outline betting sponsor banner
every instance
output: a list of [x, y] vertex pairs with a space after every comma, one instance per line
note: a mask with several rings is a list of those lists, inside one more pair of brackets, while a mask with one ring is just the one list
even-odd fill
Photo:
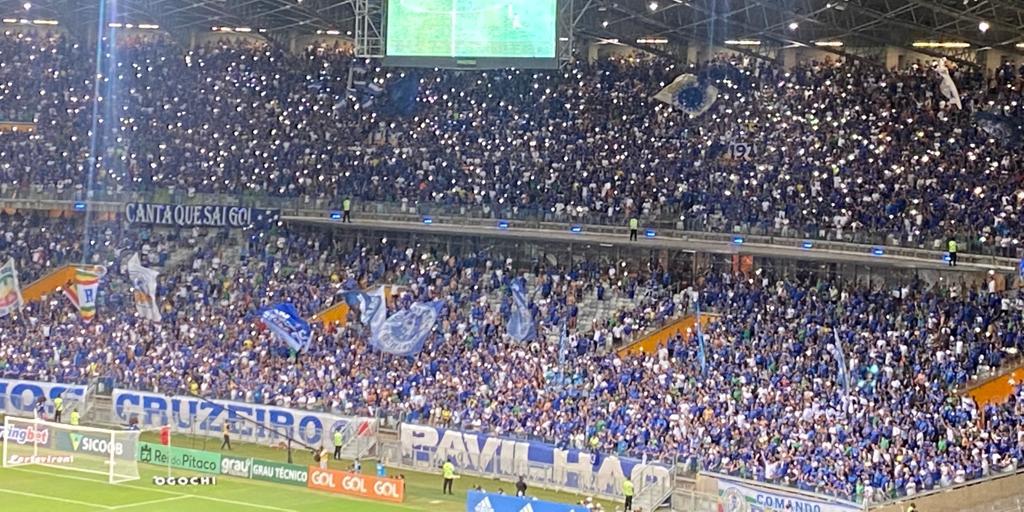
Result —
[[542, 487], [565, 489], [584, 494], [600, 495], [611, 498], [621, 498], [621, 483], [626, 476], [630, 477], [638, 489], [650, 485], [667, 485], [671, 479], [670, 468], [657, 463], [645, 464], [634, 458], [600, 455], [573, 449], [563, 449], [547, 443], [507, 439], [498, 437], [420, 425], [402, 424], [400, 428], [401, 460], [403, 466], [433, 471], [449, 458], [461, 473], [473, 474], [491, 478], [514, 480], [525, 474], [527, 483]]
[[114, 412], [118, 420], [127, 424], [132, 417], [136, 417], [140, 428], [158, 428], [167, 424], [175, 432], [220, 437], [224, 422], [230, 422], [233, 439], [269, 446], [276, 446], [287, 441], [285, 436], [292, 437], [307, 445], [316, 446], [329, 442], [334, 431], [339, 430], [344, 433], [346, 442], [357, 433], [357, 429], [347, 428], [352, 422], [371, 423], [374, 419], [337, 416], [331, 414], [249, 403], [217, 400], [207, 400], [192, 396], [168, 396], [160, 394], [119, 389], [115, 389], [112, 396]]
[[140, 442], [138, 450], [138, 461], [161, 466], [166, 466], [198, 472], [216, 474], [221, 474], [221, 454], [211, 452], [174, 447], [168, 447], [163, 445], [145, 442]]
[[69, 411], [73, 403], [83, 403], [86, 399], [86, 386], [81, 385], [40, 382], [25, 380], [0, 379], [0, 412], [13, 415], [24, 416], [32, 416], [35, 408], [34, 404], [41, 398], [45, 398], [48, 403], [52, 403], [52, 399], [62, 395], [65, 405], [65, 410]]
[[308, 485], [308, 471], [306, 466], [274, 462], [257, 459], [252, 459], [251, 470], [251, 479], [305, 487]]
[[0, 440], [6, 439], [10, 442], [21, 445], [36, 445], [44, 447], [49, 447], [51, 439], [51, 432], [47, 427], [37, 426], [28, 424], [23, 426], [16, 424], [12, 424], [0, 430]]
[[222, 455], [220, 463], [220, 473], [224, 475], [246, 478], [251, 478], [251, 470], [253, 458], [241, 458], [228, 455]]
[[474, 491], [470, 491], [467, 497], [466, 512], [589, 512], [585, 505], [574, 505], [543, 501], [531, 498]]
[[74, 463], [74, 456], [70, 455], [23, 455], [13, 454], [8, 457], [9, 464], [16, 465], [34, 464], [39, 465], [68, 465]]
[[379, 501], [386, 501], [396, 503], [404, 502], [404, 480], [395, 478], [386, 478], [321, 468], [311, 465], [308, 469], [308, 488]]
[[816, 512], [841, 512], [862, 511], [863, 507], [853, 503], [821, 495], [786, 490], [776, 486], [770, 486], [723, 475], [711, 473], [709, 475], [717, 479], [719, 494], [722, 500], [724, 512], [771, 512], [781, 510], [798, 510]]
[[3, 317], [21, 308], [23, 304], [23, 299], [20, 288], [18, 277], [13, 258], [10, 258], [0, 269], [0, 317]]
[[279, 219], [281, 210], [275, 210], [233, 206], [181, 205], [142, 203], [126, 203], [123, 210], [128, 223], [180, 227], [211, 227], [230, 228], [269, 227]]

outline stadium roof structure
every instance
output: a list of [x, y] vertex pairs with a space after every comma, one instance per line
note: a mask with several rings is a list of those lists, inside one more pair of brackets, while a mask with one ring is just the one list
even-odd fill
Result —
[[[995, 48], [1024, 55], [1024, 49], [1016, 45], [1024, 41], [1024, 0], [560, 0], [564, 12], [572, 11], [576, 33], [660, 52], [676, 53], [676, 48], [694, 43], [727, 46], [727, 41], [760, 42], [738, 50], [762, 57], [767, 49], [794, 46], [816, 47], [835, 53], [862, 56], [865, 48], [899, 47], [937, 56], [951, 52], [913, 46], [914, 42], [955, 43], [972, 51]], [[214, 26], [247, 27], [262, 31], [270, 39], [296, 34], [331, 30], [343, 35], [353, 32], [359, 5], [382, 6], [387, 0], [115, 0], [106, 0], [108, 7], [116, 5], [116, 13], [107, 12], [105, 18], [128, 23], [158, 24], [172, 35], [208, 29]], [[72, 31], [94, 32], [102, 0], [0, 0], [0, 13], [3, 17], [46, 18], [55, 19]]]

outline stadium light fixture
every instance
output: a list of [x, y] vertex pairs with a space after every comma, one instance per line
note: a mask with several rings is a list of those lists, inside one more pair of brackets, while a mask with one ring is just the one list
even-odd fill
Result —
[[979, 31], [983, 33], [987, 32], [990, 28], [990, 24], [989, 23], [985, 21], [981, 21], [978, 26]]
[[916, 41], [911, 45], [916, 48], [933, 48], [956, 49], [970, 48], [970, 43], [955, 41], [946, 42], [926, 41]]
[[760, 46], [762, 41], [756, 40], [749, 40], [743, 39], [745, 40], [726, 40], [725, 43], [726, 45], [745, 46]]
[[791, 22], [788, 26], [789, 30], [791, 31], [795, 31], [799, 28], [799, 24], [796, 22]]
[[657, 11], [657, 10], [659, 6], [658, 2], [654, 1], [651, 1], [648, 7], [652, 12]]
[[608, 28], [606, 27], [610, 24], [609, 23], [607, 20], [603, 20], [601, 24], [603, 28]]
[[36, 25], [40, 25], [55, 26], [59, 24], [60, 23], [56, 20], [38, 19], [32, 21], [32, 23]]
[[845, 44], [841, 41], [817, 41], [813, 44], [820, 47], [841, 47]]
[[1020, 48], [1024, 48], [1024, 43], [1016, 43], [1015, 47]]
[[155, 24], [141, 24], [137, 26], [139, 29], [152, 30], [156, 30], [160, 28], [160, 26]]
[[636, 40], [637, 44], [668, 44], [668, 38], [650, 37], [645, 38], [640, 38]]
[[29, 11], [31, 9], [32, 5], [30, 2], [25, 2], [23, 5], [23, 7], [25, 11]]

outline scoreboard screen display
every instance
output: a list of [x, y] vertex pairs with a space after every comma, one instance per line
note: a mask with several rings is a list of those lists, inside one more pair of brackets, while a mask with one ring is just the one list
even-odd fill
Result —
[[386, 50], [387, 57], [409, 57], [473, 59], [554, 59], [556, 55], [557, 0], [389, 0], [387, 7]]

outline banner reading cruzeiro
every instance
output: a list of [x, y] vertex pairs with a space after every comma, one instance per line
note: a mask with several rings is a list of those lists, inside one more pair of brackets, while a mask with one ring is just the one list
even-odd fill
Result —
[[284, 442], [287, 435], [309, 446], [331, 446], [334, 430], [340, 430], [346, 443], [354, 436], [375, 430], [369, 427], [374, 420], [370, 418], [345, 417], [326, 413], [292, 409], [268, 405], [218, 400], [208, 400], [192, 396], [168, 396], [154, 393], [116, 389], [112, 396], [114, 412], [118, 421], [127, 424], [133, 415], [137, 418], [140, 428], [152, 428], [169, 425], [173, 432], [185, 433], [194, 434], [219, 437], [224, 422], [230, 423], [233, 439], [271, 446]]
[[62, 396], [66, 411], [86, 401], [86, 385], [64, 384], [23, 380], [0, 379], [0, 412], [17, 416], [33, 416], [35, 405], [39, 398], [44, 398], [51, 405], [54, 397]]
[[635, 458], [600, 455], [573, 449], [561, 449], [547, 443], [515, 440], [420, 425], [402, 424], [400, 429], [401, 461], [402, 466], [433, 471], [450, 457], [458, 472], [511, 480], [524, 476], [527, 483], [541, 487], [570, 489], [576, 492], [614, 498], [620, 498], [622, 481], [628, 475], [639, 490], [648, 485], [671, 484], [671, 468], [656, 463], [646, 464]]
[[182, 227], [216, 227], [227, 228], [268, 227], [277, 222], [280, 216], [280, 210], [233, 206], [181, 205], [142, 203], [126, 203], [124, 207], [125, 216], [129, 223]]

